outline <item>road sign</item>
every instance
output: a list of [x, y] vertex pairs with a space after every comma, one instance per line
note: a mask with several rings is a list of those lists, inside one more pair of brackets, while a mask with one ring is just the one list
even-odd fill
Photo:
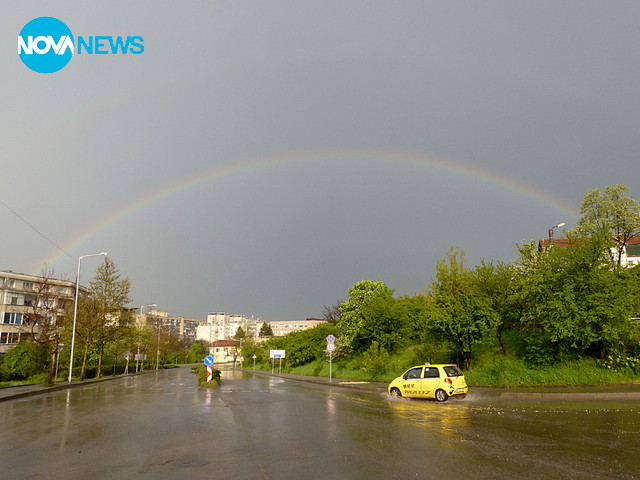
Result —
[[213, 376], [213, 371], [211, 366], [209, 365], [207, 365], [207, 381], [208, 383], [212, 382]]
[[333, 344], [335, 341], [335, 336], [331, 334], [329, 335], [328, 335], [326, 339], [328, 343]]
[[214, 364], [214, 357], [210, 355], [209, 355], [204, 358], [204, 363], [206, 366], [210, 366]]
[[326, 349], [327, 347], [327, 351], [331, 352], [335, 350], [335, 348], [336, 348], [334, 343], [328, 343]]
[[270, 350], [270, 358], [285, 358], [285, 350]]

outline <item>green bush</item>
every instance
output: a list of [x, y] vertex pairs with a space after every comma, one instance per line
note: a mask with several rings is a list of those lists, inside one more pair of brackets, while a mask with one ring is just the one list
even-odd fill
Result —
[[640, 357], [636, 356], [629, 356], [621, 354], [610, 354], [601, 363], [602, 366], [607, 369], [636, 375], [640, 374]]
[[3, 357], [2, 367], [2, 375], [7, 380], [24, 380], [36, 375], [45, 373], [48, 371], [50, 359], [48, 346], [31, 342], [22, 342], [9, 350]]
[[221, 385], [221, 371], [217, 369], [212, 369], [213, 378], [211, 382], [207, 382], [207, 375], [208, 377], [207, 367], [203, 365], [191, 368], [191, 371], [197, 375], [198, 381], [201, 386], [212, 387], [216, 387]]
[[529, 334], [524, 338], [525, 350], [524, 360], [528, 365], [535, 366], [546, 366], [555, 364], [558, 360], [556, 355], [557, 349], [550, 340], [547, 335], [537, 334]]
[[360, 363], [360, 369], [368, 375], [371, 379], [375, 378], [386, 371], [389, 366], [389, 354], [385, 348], [379, 345], [377, 341], [373, 341], [369, 348], [362, 356]]

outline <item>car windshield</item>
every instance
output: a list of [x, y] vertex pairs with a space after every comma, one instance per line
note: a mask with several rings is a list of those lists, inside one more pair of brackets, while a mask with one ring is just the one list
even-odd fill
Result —
[[460, 369], [456, 366], [448, 366], [443, 368], [449, 377], [458, 376], [462, 376], [463, 374]]

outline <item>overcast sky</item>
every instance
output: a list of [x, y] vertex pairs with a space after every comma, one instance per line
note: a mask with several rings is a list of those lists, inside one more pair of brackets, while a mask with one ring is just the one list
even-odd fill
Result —
[[[430, 286], [437, 262], [455, 245], [466, 251], [470, 268], [482, 259], [510, 261], [517, 257], [516, 245], [546, 236], [548, 228], [562, 221], [573, 227], [586, 191], [625, 182], [640, 199], [640, 1], [437, 2], [433, 1], [142, 1], [11, 2], [4, 5], [0, 18], [1, 46], [0, 129], [2, 164], [0, 176], [0, 269], [38, 275], [46, 262], [58, 274], [74, 280], [78, 256], [107, 251], [132, 284], [133, 306], [155, 303], [170, 314], [203, 319], [213, 310], [259, 317], [271, 321], [320, 317], [323, 307], [347, 298], [347, 289], [362, 279], [382, 280], [399, 295], [412, 295]], [[28, 70], [16, 53], [16, 36], [27, 22], [42, 15], [60, 19], [77, 35], [141, 35], [146, 49], [142, 55], [76, 55], [62, 71], [45, 75]], [[81, 282], [87, 285], [101, 258], [83, 259]]]

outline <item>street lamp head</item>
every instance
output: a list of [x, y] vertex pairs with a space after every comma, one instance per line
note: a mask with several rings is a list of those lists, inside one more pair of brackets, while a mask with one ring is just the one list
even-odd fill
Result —
[[563, 222], [561, 223], [560, 223], [552, 227], [552, 228], [556, 229], [554, 228], [559, 228], [564, 226], [566, 224]]
[[109, 254], [106, 252], [101, 252], [100, 255], [106, 256]]

